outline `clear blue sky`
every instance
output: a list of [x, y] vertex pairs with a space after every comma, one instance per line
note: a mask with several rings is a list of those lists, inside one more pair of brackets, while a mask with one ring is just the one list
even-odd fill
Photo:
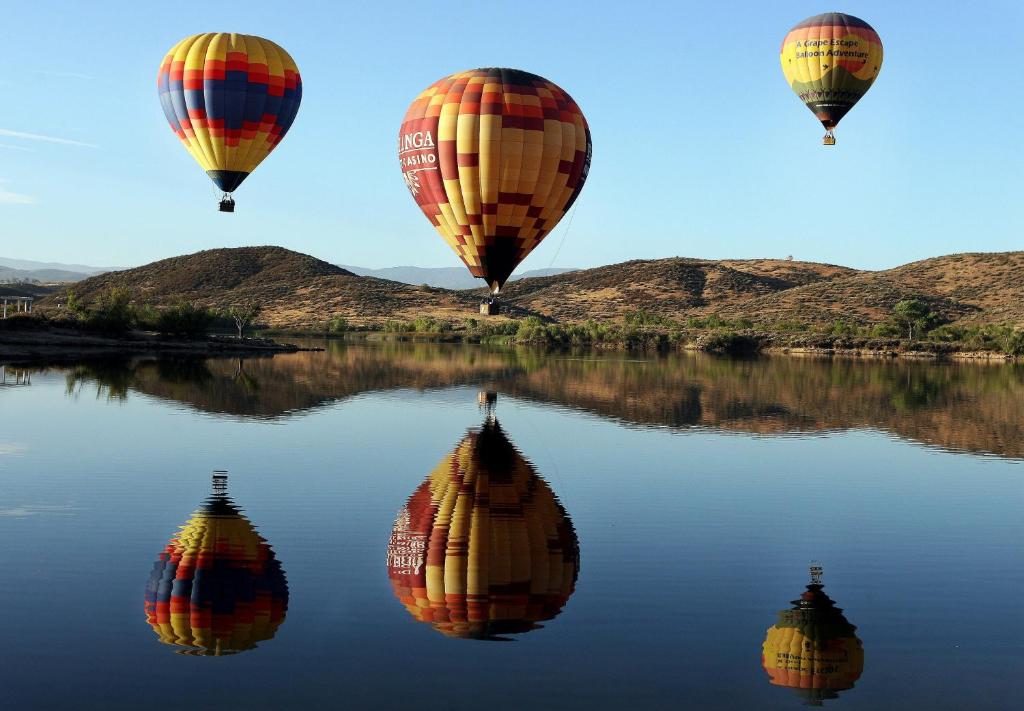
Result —
[[[275, 243], [332, 261], [374, 267], [395, 265], [450, 266], [460, 264], [410, 200], [395, 155], [395, 137], [407, 105], [421, 89], [448, 73], [478, 66], [512, 66], [541, 74], [570, 91], [589, 119], [594, 141], [593, 166], [567, 237], [565, 220], [527, 260], [523, 268], [596, 265], [630, 259], [680, 255], [710, 258], [786, 257], [877, 269], [951, 252], [1021, 250], [1024, 174], [1017, 121], [1024, 112], [1020, 59], [1024, 4], [1017, 0], [870, 2], [554, 2], [550, 0], [379, 2], [39, 2], [5, 3], [0, 22], [0, 257], [126, 266], [212, 247]], [[292, 53], [304, 78], [303, 103], [289, 135], [237, 193], [238, 213], [219, 214], [212, 184], [169, 131], [159, 105], [154, 78], [164, 53], [185, 35], [207, 31], [233, 31], [270, 37]], [[873, 24], [885, 44], [885, 64], [873, 89], [841, 123], [835, 149], [820, 146], [821, 126], [786, 86], [778, 61], [779, 44], [789, 27], [808, 16], [833, 9], [856, 15]]]

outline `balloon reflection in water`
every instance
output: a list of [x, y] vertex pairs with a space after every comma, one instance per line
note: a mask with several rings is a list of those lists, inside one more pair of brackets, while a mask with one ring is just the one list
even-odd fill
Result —
[[864, 658], [862, 643], [855, 633], [855, 626], [848, 622], [841, 611], [823, 590], [820, 580], [821, 568], [814, 565], [811, 569], [811, 582], [799, 599], [792, 601], [793, 608], [778, 612], [779, 621], [768, 629], [763, 645], [762, 664], [769, 676], [771, 684], [795, 689], [810, 705], [822, 705], [823, 700], [837, 698], [839, 691], [852, 688], [863, 672]]
[[288, 587], [284, 572], [272, 550], [226, 494], [226, 473], [214, 472], [213, 493], [171, 540], [154, 565], [145, 594], [146, 619], [163, 643], [180, 647], [179, 653], [207, 656], [221, 656], [255, 648], [258, 642], [271, 639], [284, 620], [288, 602]]
[[432, 624], [439, 632], [452, 637], [492, 640], [542, 627], [537, 623], [557, 616], [574, 590], [579, 568], [579, 546], [572, 522], [550, 488], [508, 440], [499, 424], [491, 416], [479, 430], [470, 430], [451, 454], [447, 455], [411, 497], [396, 520], [388, 548], [387, 567], [395, 594], [416, 620]]

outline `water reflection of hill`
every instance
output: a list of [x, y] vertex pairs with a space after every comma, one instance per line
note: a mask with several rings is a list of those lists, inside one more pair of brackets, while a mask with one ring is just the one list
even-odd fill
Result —
[[814, 361], [783, 357], [739, 362], [690, 353], [633, 361], [619, 356], [576, 358], [525, 351], [399, 343], [378, 347], [354, 347], [335, 343], [327, 353], [295, 353], [270, 359], [164, 362], [148, 360], [77, 367], [68, 371], [69, 392], [95, 381], [106, 387], [110, 395], [123, 396], [130, 390], [189, 404], [200, 411], [244, 417], [275, 418], [314, 408], [364, 392], [402, 388], [426, 389], [481, 384], [508, 395], [577, 409], [633, 425], [678, 428], [696, 427], [770, 435], [861, 428], [882, 429], [904, 438], [950, 449], [1024, 458], [1024, 367], [1011, 365], [942, 364], [895, 361]]

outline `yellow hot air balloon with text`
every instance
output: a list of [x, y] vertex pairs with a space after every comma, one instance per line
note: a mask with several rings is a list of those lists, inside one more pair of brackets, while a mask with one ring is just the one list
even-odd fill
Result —
[[826, 145], [835, 145], [834, 130], [837, 124], [864, 95], [876, 80], [882, 64], [883, 48], [877, 32], [865, 21], [850, 15], [833, 12], [808, 18], [794, 26], [783, 40], [780, 55], [782, 70], [790, 87], [821, 122], [827, 131], [822, 142]]
[[405, 182], [420, 209], [474, 275], [484, 280], [495, 295], [517, 266], [547, 236], [577, 199], [589, 172], [592, 148], [589, 126], [577, 104], [563, 89], [542, 77], [518, 69], [483, 68], [453, 74], [430, 85], [411, 103], [398, 134], [398, 157]]

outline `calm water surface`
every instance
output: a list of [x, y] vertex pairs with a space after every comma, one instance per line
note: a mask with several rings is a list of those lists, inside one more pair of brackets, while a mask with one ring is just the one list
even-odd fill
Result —
[[[606, 708], [787, 709], [810, 703], [848, 709], [1011, 709], [1020, 707], [1019, 679], [1024, 669], [1024, 515], [1024, 369], [1018, 366], [804, 361], [790, 358], [732, 361], [692, 355], [666, 357], [576, 356], [424, 344], [346, 345], [333, 342], [326, 351], [252, 360], [98, 362], [49, 368], [5, 368], [0, 389], [0, 610], [3, 614], [0, 683], [5, 708], [249, 708], [316, 707], [453, 709]], [[808, 584], [811, 561], [823, 566], [823, 587]], [[211, 489], [211, 471], [228, 470], [227, 481]]]

